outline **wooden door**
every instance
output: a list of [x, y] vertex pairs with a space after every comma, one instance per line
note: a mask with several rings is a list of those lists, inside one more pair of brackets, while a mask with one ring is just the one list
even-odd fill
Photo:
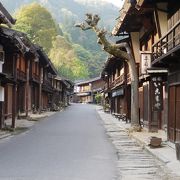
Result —
[[175, 113], [176, 125], [176, 127], [175, 132], [176, 132], [175, 136], [176, 140], [175, 138], [176, 141], [180, 141], [180, 86], [176, 86], [176, 95], [175, 106], [176, 110], [175, 108], [176, 115]]
[[178, 141], [180, 141], [180, 86], [171, 86], [169, 89], [169, 95], [168, 112], [168, 136], [169, 140], [173, 142]]

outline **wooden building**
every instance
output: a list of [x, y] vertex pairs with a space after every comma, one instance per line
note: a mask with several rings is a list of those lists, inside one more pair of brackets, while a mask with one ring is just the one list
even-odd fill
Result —
[[164, 85], [163, 91], [165, 92], [164, 97], [167, 99], [164, 103], [164, 110], [162, 114], [162, 118], [167, 121], [168, 135], [168, 139], [173, 142], [180, 141], [180, 2], [167, 0], [157, 4], [156, 14], [157, 24], [157, 32], [159, 39], [153, 42], [152, 48], [152, 52], [153, 56], [152, 61], [152, 66], [160, 68], [168, 68], [168, 75], [166, 81], [163, 81]]
[[0, 37], [3, 48], [4, 54], [5, 54], [4, 58], [4, 62], [3, 66], [2, 71], [5, 75], [5, 77], [3, 81], [2, 82], [2, 86], [3, 84], [5, 90], [4, 95], [4, 117], [2, 118], [7, 118], [12, 117], [12, 125], [14, 128], [15, 124], [15, 119], [17, 115], [21, 112], [28, 112], [28, 99], [29, 93], [28, 89], [29, 69], [29, 63], [35, 56], [33, 49], [23, 33], [7, 28], [1, 27], [0, 30]]
[[104, 91], [105, 104], [109, 104], [111, 113], [124, 114], [130, 119], [131, 109], [131, 98], [130, 100], [131, 94], [130, 96], [131, 91], [129, 73], [129, 69], [126, 63], [120, 59], [119, 59], [115, 57], [109, 57], [105, 63], [105, 65], [101, 74], [102, 77], [106, 83], [106, 85]]
[[[28, 116], [28, 112], [41, 112], [44, 110], [59, 110], [60, 106], [65, 105], [65, 96], [69, 90], [69, 83], [65, 84], [63, 80], [59, 77], [57, 72], [55, 68], [46, 54], [41, 47], [30, 42], [30, 41], [24, 33], [4, 27], [5, 26], [0, 26], [0, 129], [5, 125], [5, 120], [12, 117], [12, 128], [15, 128], [15, 120], [21, 116]], [[0, 2], [0, 23], [6, 24], [9, 27], [15, 23], [15, 21], [6, 10]]]
[[[5, 44], [8, 45], [4, 42], [6, 41], [5, 38], [0, 37], [1, 41], [0, 42], [0, 128], [2, 128], [4, 123], [4, 103], [5, 99], [4, 90], [5, 87], [8, 82], [12, 85], [13, 83], [13, 81], [7, 77], [5, 73], [3, 71], [3, 66], [5, 62], [5, 48], [6, 50]], [[10, 27], [14, 24], [15, 24], [16, 20], [12, 18], [12, 17], [8, 12], [3, 6], [0, 2], [0, 24], [4, 24]], [[11, 57], [13, 60], [13, 55]], [[2, 34], [0, 31], [0, 35]], [[12, 114], [12, 110], [11, 108], [11, 112]]]
[[105, 84], [103, 80], [102, 81], [101, 77], [96, 77], [98, 78], [95, 78], [85, 81], [80, 82], [75, 84], [75, 93], [74, 102], [87, 103], [96, 103], [95, 99], [95, 95], [99, 92], [101, 92], [103, 89]]
[[179, 98], [179, 82], [180, 84], [179, 75], [180, 70], [179, 51], [179, 43], [180, 39], [179, 32], [180, 3], [178, 2], [168, 0], [148, 1], [141, 0], [135, 1], [130, 1], [126, 0], [123, 7], [120, 12], [120, 17], [113, 31], [113, 34], [119, 36], [128, 35], [130, 39], [129, 43], [133, 52], [134, 58], [139, 67], [138, 71], [139, 73], [139, 89], [140, 111], [140, 117], [144, 122], [145, 126], [151, 131], [156, 131], [159, 129], [168, 129], [168, 137], [171, 142], [180, 141], [180, 124], [179, 120], [180, 114], [180, 109], [178, 108]]
[[[56, 98], [53, 98], [53, 95], [58, 89], [54, 89], [54, 79], [57, 75], [57, 72], [50, 60], [46, 54], [41, 47], [35, 46], [37, 47], [37, 51], [39, 55], [39, 62], [36, 62], [33, 69], [34, 69], [34, 71], [40, 75], [38, 75], [40, 80], [39, 84], [38, 82], [38, 86], [34, 84], [33, 84], [32, 88], [32, 92], [33, 102], [35, 106], [39, 111], [44, 110], [50, 109], [54, 106], [54, 102], [52, 100]], [[55, 92], [53, 91], [55, 90]], [[57, 79], [56, 80], [57, 82]]]
[[70, 80], [66, 79], [62, 79], [62, 86], [63, 90], [62, 92], [63, 106], [67, 106], [71, 104], [70, 103], [73, 101], [74, 87], [74, 83]]

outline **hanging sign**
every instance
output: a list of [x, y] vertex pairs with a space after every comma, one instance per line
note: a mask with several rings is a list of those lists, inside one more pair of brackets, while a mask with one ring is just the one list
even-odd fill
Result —
[[163, 107], [163, 93], [162, 78], [160, 77], [152, 77], [151, 81], [152, 93], [152, 105], [153, 111], [162, 111]]
[[151, 66], [151, 61], [152, 53], [150, 52], [141, 52], [141, 74], [147, 74], [147, 68], [150, 68]]
[[113, 91], [112, 93], [112, 97], [120, 96], [124, 95], [124, 88], [122, 87], [118, 89]]

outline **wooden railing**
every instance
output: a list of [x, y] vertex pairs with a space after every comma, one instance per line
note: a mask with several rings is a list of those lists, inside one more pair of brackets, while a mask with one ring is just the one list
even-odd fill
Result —
[[119, 84], [125, 83], [124, 82], [124, 75], [120, 75], [122, 76], [117, 77], [114, 81], [110, 83], [110, 88], [112, 88]]
[[155, 60], [169, 52], [171, 50], [178, 46], [180, 43], [180, 19], [166, 34], [166, 35], [159, 39], [159, 41], [152, 46], [153, 57], [152, 61], [156, 61]]

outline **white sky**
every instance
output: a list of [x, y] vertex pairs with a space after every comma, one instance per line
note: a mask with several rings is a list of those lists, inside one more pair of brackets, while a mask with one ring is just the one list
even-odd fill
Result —
[[123, 0], [103, 0], [109, 2], [113, 4], [118, 7], [121, 7], [123, 3]]

